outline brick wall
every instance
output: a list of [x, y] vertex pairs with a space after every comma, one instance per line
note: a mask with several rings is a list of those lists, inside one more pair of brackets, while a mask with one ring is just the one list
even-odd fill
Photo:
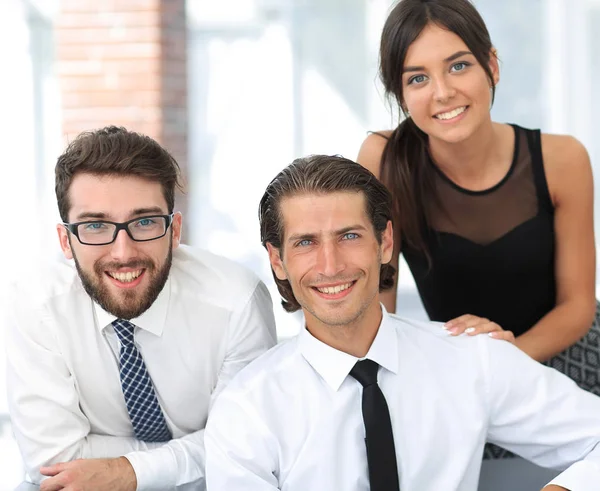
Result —
[[[62, 96], [63, 134], [66, 142], [82, 131], [113, 124], [120, 125], [153, 137], [169, 150], [178, 161], [185, 176], [187, 165], [187, 65], [185, 0], [62, 0], [56, 27], [57, 63]], [[178, 196], [178, 210], [187, 211], [185, 196]]]

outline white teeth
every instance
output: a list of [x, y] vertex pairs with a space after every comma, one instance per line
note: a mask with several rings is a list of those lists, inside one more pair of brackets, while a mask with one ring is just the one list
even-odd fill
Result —
[[131, 282], [139, 277], [142, 272], [142, 270], [137, 270], [139, 271], [122, 273], [116, 272], [109, 272], [109, 275], [114, 278], [121, 282], [122, 282], [126, 283]]
[[352, 286], [352, 283], [346, 283], [346, 284], [334, 286], [335, 287], [329, 287], [317, 288], [318, 291], [322, 293], [329, 294], [335, 294], [345, 290]]
[[438, 119], [446, 120], [451, 119], [461, 114], [466, 110], [466, 106], [461, 107], [448, 112], [439, 114], [434, 116]]

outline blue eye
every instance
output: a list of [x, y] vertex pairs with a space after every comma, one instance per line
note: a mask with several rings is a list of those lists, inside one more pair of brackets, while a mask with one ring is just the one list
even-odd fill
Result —
[[352, 240], [356, 239], [360, 237], [357, 233], [350, 232], [343, 235], [343, 240]]
[[424, 75], [417, 75], [415, 76], [410, 78], [408, 82], [409, 86], [411, 84], [420, 84], [424, 82], [426, 78], [426, 76]]
[[312, 244], [312, 241], [308, 239], [306, 239], [299, 241], [296, 246], [305, 247], [309, 245]]
[[102, 222], [90, 222], [85, 225], [85, 229], [88, 230], [95, 230], [93, 231], [99, 230], [106, 227], [106, 224]]
[[460, 62], [453, 64], [451, 68], [451, 71], [457, 72], [462, 71], [469, 66], [470, 66], [470, 64], [466, 62]]
[[138, 220], [136, 223], [137, 226], [143, 227], [147, 227], [155, 224], [155, 221], [149, 218], [145, 218]]

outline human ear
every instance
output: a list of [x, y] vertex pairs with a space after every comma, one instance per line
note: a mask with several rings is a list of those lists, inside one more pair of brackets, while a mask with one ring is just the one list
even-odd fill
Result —
[[63, 224], [57, 224], [56, 227], [57, 232], [61, 249], [65, 258], [69, 260], [73, 258], [73, 254], [68, 236], [69, 232]]
[[176, 212], [173, 217], [172, 222], [172, 248], [173, 250], [177, 248], [180, 244], [181, 237], [182, 231], [182, 212]]
[[385, 229], [382, 234], [381, 243], [381, 250], [382, 264], [386, 264], [390, 262], [392, 258], [393, 252], [393, 229], [392, 222], [388, 221]]
[[496, 48], [492, 48], [490, 52], [489, 65], [492, 76], [493, 84], [493, 88], [498, 84], [500, 80], [500, 76], [499, 63], [498, 54]]
[[280, 253], [280, 249], [273, 246], [271, 243], [267, 242], [266, 246], [268, 251], [269, 259], [271, 266], [276, 276], [280, 280], [288, 280], [283, 264]]

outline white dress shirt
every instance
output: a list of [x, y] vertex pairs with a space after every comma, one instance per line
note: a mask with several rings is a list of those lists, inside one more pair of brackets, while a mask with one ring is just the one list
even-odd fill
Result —
[[[491, 339], [487, 335], [449, 337], [439, 323], [404, 320], [384, 312], [382, 324], [366, 357], [380, 364], [378, 381], [389, 406], [402, 491], [473, 491], [477, 489], [484, 444], [486, 440], [503, 446], [543, 466], [567, 469], [552, 482], [573, 491], [598, 491], [600, 485], [600, 398], [581, 390], [567, 377], [534, 361], [510, 343]], [[271, 491], [277, 489], [288, 491], [365, 491], [369, 489], [364, 426], [361, 409], [362, 389], [359, 382], [348, 374], [358, 359], [320, 342], [304, 328], [298, 336], [277, 346], [242, 370], [220, 395], [210, 415], [206, 431], [206, 474], [208, 491]]]
[[94, 303], [84, 290], [74, 267], [67, 263], [58, 264], [15, 287], [6, 335], [8, 399], [13, 428], [29, 475], [34, 482], [40, 482], [39, 468], [44, 465], [82, 458], [110, 458], [124, 455], [131, 462], [136, 474], [139, 490], [204, 489], [204, 429], [210, 407], [216, 395], [241, 368], [274, 345], [276, 338], [271, 299], [265, 286], [255, 275], [235, 263], [204, 251], [181, 246], [174, 251], [171, 272], [163, 290], [150, 308], [131, 322], [136, 326], [135, 343], [145, 362], [173, 439], [165, 443], [145, 443], [135, 438], [122, 391], [119, 375], [119, 340], [110, 323], [116, 318]]

